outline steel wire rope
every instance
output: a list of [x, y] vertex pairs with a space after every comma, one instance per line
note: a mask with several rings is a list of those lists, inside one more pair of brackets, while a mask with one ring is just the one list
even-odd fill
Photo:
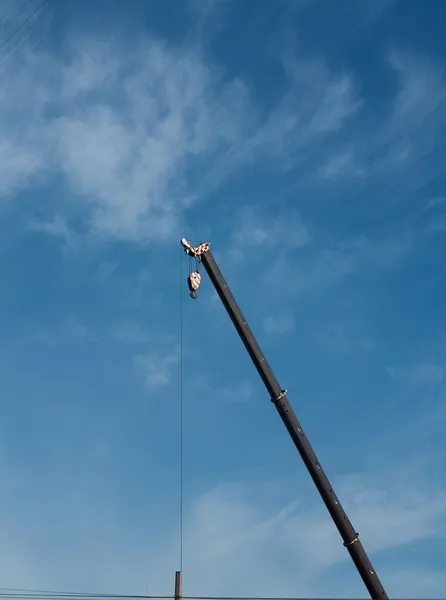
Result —
[[183, 319], [183, 255], [180, 253], [180, 400], [180, 453], [179, 459], [180, 461], [179, 469], [180, 467], [180, 504], [179, 508], [180, 512], [180, 547], [179, 551], [180, 555], [180, 571], [183, 571], [183, 500], [183, 467], [184, 463], [183, 448], [183, 336], [184, 338], [183, 330], [184, 326]]

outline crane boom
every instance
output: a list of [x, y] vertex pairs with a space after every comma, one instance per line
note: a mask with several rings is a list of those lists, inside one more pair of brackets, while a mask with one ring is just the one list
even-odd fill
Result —
[[[271, 400], [280, 416], [322, 498], [365, 585], [372, 599], [377, 600], [388, 600], [388, 597], [359, 539], [359, 535], [355, 530], [336, 495], [287, 398], [287, 391], [281, 388], [258, 344], [225, 280], [212, 254], [208, 243], [202, 243], [194, 248], [184, 237], [181, 242], [186, 253], [197, 258], [203, 265], [215, 289], [235, 327], [270, 396]], [[198, 288], [190, 286], [192, 298], [196, 297]]]

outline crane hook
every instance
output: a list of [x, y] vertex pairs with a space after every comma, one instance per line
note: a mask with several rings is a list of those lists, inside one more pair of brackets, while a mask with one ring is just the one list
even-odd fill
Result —
[[187, 279], [191, 298], [196, 299], [197, 299], [198, 295], [198, 289], [200, 285], [201, 279], [201, 277], [198, 271], [198, 270], [189, 274], [188, 278]]

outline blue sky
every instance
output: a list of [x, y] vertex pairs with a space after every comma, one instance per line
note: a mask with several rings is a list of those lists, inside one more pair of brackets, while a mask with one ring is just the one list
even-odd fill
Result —
[[[181, 236], [210, 241], [215, 257], [291, 402], [391, 597], [444, 596], [446, 539], [445, 351], [446, 147], [445, 8], [442, 3], [381, 0], [235, 2], [228, 0], [74, 2], [63, 0], [36, 29], [32, 40], [7, 62], [1, 48], [0, 137], [1, 264], [0, 271], [1, 484], [0, 503], [0, 581], [3, 587], [169, 594], [179, 562], [179, 473], [180, 315], [183, 310], [184, 478], [184, 594], [367, 596], [330, 519], [206, 276], [197, 302], [190, 301], [184, 281], [188, 263], [179, 246]], [[4, 40], [26, 16], [1, 24]], [[1, 14], [21, 3], [0, 2]]]

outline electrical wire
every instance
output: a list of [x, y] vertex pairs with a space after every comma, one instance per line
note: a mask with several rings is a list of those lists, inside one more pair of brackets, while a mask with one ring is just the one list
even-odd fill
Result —
[[[13, 598], [47, 600], [62, 599], [60, 600], [73, 599], [100, 598], [114, 600], [122, 599], [137, 600], [174, 600], [175, 595], [139, 595], [119, 594], [75, 592], [63, 592], [21, 589], [17, 588], [0, 588], [0, 598], [4, 598], [13, 599]], [[311, 598], [279, 596], [221, 596], [201, 595], [189, 596], [182, 596], [182, 600], [316, 600], [316, 598]], [[323, 598], [321, 597], [317, 600], [346, 600], [341, 598]], [[395, 598], [394, 600], [418, 600], [408, 598], [400, 599]], [[443, 600], [438, 597], [437, 600]]]
[[[309, 598], [301, 597], [273, 597], [251, 596], [182, 596], [182, 600], [366, 600], [360, 597], [341, 598], [331, 597], [327, 598], [321, 597], [313, 597]], [[392, 600], [421, 600], [418, 598], [392, 598]], [[446, 600], [445, 598], [436, 598], [436, 600]]]
[[[8, 37], [0, 44], [0, 50], [12, 39], [13, 39], [16, 34], [27, 22], [31, 20], [33, 16], [37, 14], [41, 8], [45, 6], [50, 0], [42, 0], [42, 1], [38, 7], [29, 15], [25, 19], [17, 29]], [[20, 10], [15, 13], [17, 14], [21, 11]]]
[[[64, 599], [71, 598], [75, 599], [78, 598], [100, 598], [114, 600], [122, 599], [135, 600], [175, 600], [175, 595], [138, 595], [83, 593], [47, 592], [37, 593], [31, 592], [27, 594], [2, 594], [0, 591], [0, 598], [22, 598], [26, 600], [35, 598], [38, 599], [53, 600], [56, 598]], [[309, 598], [301, 597], [279, 596], [209, 596], [204, 595], [200, 596], [182, 596], [182, 600], [347, 600], [344, 598], [331, 598], [315, 597]], [[392, 600], [420, 600], [415, 598], [396, 598]], [[446, 599], [437, 598], [437, 600], [446, 600]], [[355, 600], [363, 600], [359, 598]], [[7, 588], [0, 588], [1, 589], [9, 589]]]
[[[21, 13], [22, 13], [26, 6], [32, 4], [35, 0], [26, 0], [28, 1], [23, 3], [17, 7], [13, 6], [6, 11], [0, 18], [0, 27], [3, 27], [14, 21], [15, 18]], [[8, 19], [8, 15], [11, 15]]]
[[93, 599], [115, 600], [126, 599], [142, 599], [146, 600], [149, 599], [168, 600], [175, 597], [171, 595], [149, 595], [145, 594], [141, 595], [135, 594], [121, 594], [99, 593], [92, 593], [82, 592], [78, 593], [68, 592], [35, 592], [23, 590], [21, 591], [18, 590], [11, 593], [4, 593], [0, 592], [0, 598], [18, 599], [17, 598], [29, 600], [42, 600]]
[[97, 598], [112, 599], [127, 598], [132, 599], [142, 598], [146, 599], [148, 598], [169, 599], [173, 596], [140, 595], [116, 594], [106, 593], [84, 592], [69, 592], [42, 590], [35, 590], [16, 588], [8, 588], [0, 587], [0, 598], [14, 598], [47, 599], [53, 600], [56, 598], [70, 599], [81, 598]]
[[[25, 43], [30, 38], [32, 31], [36, 26], [49, 12], [57, 4], [58, 0], [43, 0], [37, 8], [23, 22], [14, 33], [9, 36], [0, 46], [0, 68], [6, 65]], [[40, 14], [26, 27], [20, 32], [21, 28], [36, 15], [40, 10]], [[9, 46], [5, 48], [10, 40], [14, 40]], [[16, 39], [12, 38], [20, 31]], [[48, 5], [46, 10], [42, 10], [45, 5]]]

